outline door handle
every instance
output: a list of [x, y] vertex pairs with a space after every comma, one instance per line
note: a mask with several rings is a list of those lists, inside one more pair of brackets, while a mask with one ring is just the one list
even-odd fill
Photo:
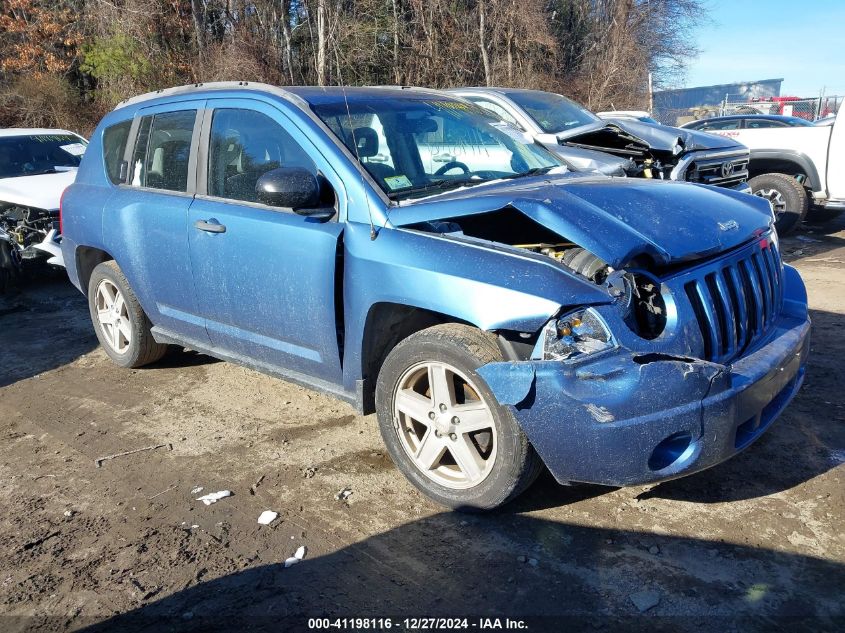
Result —
[[215, 233], [222, 233], [226, 232], [226, 226], [221, 224], [215, 218], [211, 218], [207, 221], [203, 220], [197, 220], [194, 224], [195, 228], [206, 232]]

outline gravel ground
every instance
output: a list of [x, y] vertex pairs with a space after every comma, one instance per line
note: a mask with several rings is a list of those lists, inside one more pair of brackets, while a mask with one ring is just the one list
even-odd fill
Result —
[[[468, 516], [446, 512], [419, 495], [393, 467], [381, 444], [375, 419], [327, 396], [197, 354], [176, 352], [150, 368], [125, 371], [113, 365], [96, 345], [83, 297], [64, 281], [41, 282], [0, 300], [0, 620], [1, 630], [192, 630], [229, 629], [308, 630], [307, 617], [467, 617], [470, 630], [485, 624], [479, 617], [526, 618], [530, 630], [647, 628], [651, 630], [841, 630], [845, 622], [845, 465], [845, 277], [845, 219], [782, 240], [786, 259], [798, 266], [808, 284], [814, 325], [813, 353], [805, 387], [775, 426], [751, 449], [723, 465], [692, 477], [651, 487], [614, 489], [592, 486], [559, 486], [546, 474], [518, 501], [493, 514]], [[194, 498], [220, 489], [234, 494], [208, 507]], [[303, 562], [285, 569], [284, 562], [302, 544], [307, 548]], [[264, 509], [280, 513], [269, 527], [256, 523]], [[151, 446], [145, 450], [95, 464], [96, 458]], [[352, 491], [344, 501], [334, 498], [345, 487]]]

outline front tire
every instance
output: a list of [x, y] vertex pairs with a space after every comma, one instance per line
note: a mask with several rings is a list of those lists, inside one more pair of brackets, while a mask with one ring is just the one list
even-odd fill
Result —
[[542, 468], [542, 462], [508, 409], [499, 405], [484, 381], [475, 371], [484, 364], [504, 360], [494, 337], [469, 326], [446, 323], [417, 332], [399, 343], [389, 354], [380, 371], [376, 388], [376, 404], [381, 434], [393, 461], [414, 486], [436, 502], [448, 507], [468, 511], [493, 509], [516, 497], [534, 481]]
[[156, 343], [151, 333], [152, 325], [142, 308], [124, 275], [114, 260], [98, 264], [93, 271], [88, 286], [88, 298], [90, 314], [98, 340], [109, 357], [118, 365], [125, 368], [136, 368], [159, 360], [168, 349], [167, 345]]
[[776, 219], [775, 225], [779, 235], [786, 235], [796, 228], [805, 217], [809, 208], [809, 198], [803, 186], [793, 177], [786, 174], [776, 173], [768, 173], [751, 178], [748, 182], [753, 194], [769, 200], [775, 213]]

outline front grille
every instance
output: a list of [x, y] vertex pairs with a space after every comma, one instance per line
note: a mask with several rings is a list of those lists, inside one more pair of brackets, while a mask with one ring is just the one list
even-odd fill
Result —
[[691, 163], [686, 172], [686, 178], [689, 182], [730, 187], [746, 181], [748, 177], [748, 157], [741, 157], [700, 159]]
[[699, 277], [685, 284], [685, 290], [695, 312], [704, 343], [704, 358], [713, 362], [726, 363], [739, 356], [767, 333], [780, 314], [783, 298], [783, 268], [776, 245], [763, 238], [751, 248], [743, 250], [740, 255], [726, 260], [715, 268], [711, 267]]

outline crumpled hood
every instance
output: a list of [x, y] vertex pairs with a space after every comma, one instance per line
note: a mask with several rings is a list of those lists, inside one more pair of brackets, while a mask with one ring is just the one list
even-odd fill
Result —
[[569, 174], [564, 176], [532, 178], [480, 185], [445, 194], [391, 210], [390, 221], [397, 226], [495, 211], [508, 207], [516, 208], [531, 219], [592, 252], [615, 268], [621, 268], [638, 255], [649, 255], [659, 266], [699, 259], [733, 248], [768, 230], [773, 220], [768, 202], [758, 197], [721, 188], [670, 181], [589, 177]]
[[74, 182], [76, 175], [76, 168], [68, 168], [67, 171], [60, 171], [55, 173], [0, 179], [0, 203], [4, 202], [48, 210], [58, 210], [62, 193], [68, 186]]
[[626, 170], [633, 167], [633, 162], [629, 159], [616, 156], [608, 153], [571, 146], [557, 145], [551, 145], [547, 147], [575, 170], [580, 171], [595, 171], [607, 176], [626, 176]]
[[591, 134], [604, 128], [618, 129], [642, 141], [654, 150], [672, 152], [676, 145], [680, 144], [683, 149], [682, 153], [696, 151], [718, 149], [741, 148], [740, 144], [726, 137], [693, 130], [677, 128], [658, 124], [650, 124], [638, 121], [618, 119], [614, 119], [593, 125], [589, 129], [579, 128], [571, 132], [556, 134], [558, 140], [566, 142], [579, 142], [579, 137], [587, 134]]

